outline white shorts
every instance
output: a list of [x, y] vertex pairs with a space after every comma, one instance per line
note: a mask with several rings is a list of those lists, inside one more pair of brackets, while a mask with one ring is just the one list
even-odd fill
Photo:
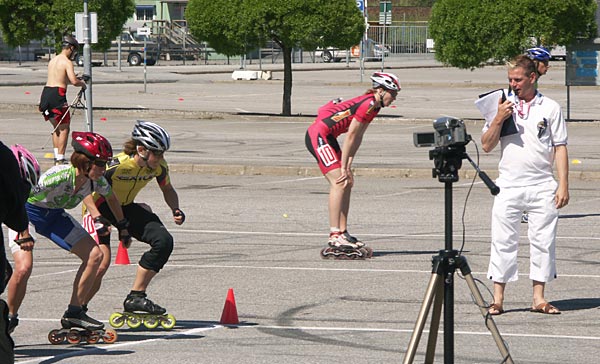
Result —
[[[19, 251], [21, 250], [20, 245], [19, 245], [14, 241], [17, 236], [17, 232], [10, 229], [8, 229], [9, 248], [10, 248], [12, 254], [14, 254]], [[33, 225], [29, 224], [29, 232], [32, 237], [37, 241], [37, 238], [35, 234], [35, 228]]]
[[530, 279], [541, 282], [549, 282], [556, 277], [555, 246], [558, 218], [558, 210], [555, 206], [555, 193], [558, 186], [556, 181], [525, 187], [503, 188], [495, 198], [492, 213], [492, 241], [488, 277], [495, 282], [502, 283], [518, 280], [518, 249], [521, 224], [521, 218], [523, 211], [527, 211], [529, 216], [527, 226], [530, 245]]

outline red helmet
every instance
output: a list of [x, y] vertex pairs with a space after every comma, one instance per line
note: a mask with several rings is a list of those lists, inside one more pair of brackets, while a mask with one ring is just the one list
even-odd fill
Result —
[[10, 147], [18, 163], [21, 175], [22, 178], [30, 184], [32, 188], [37, 184], [41, 173], [39, 164], [35, 157], [24, 147], [18, 144], [16, 144]]
[[72, 145], [75, 151], [82, 153], [92, 159], [99, 159], [107, 161], [113, 157], [112, 148], [108, 140], [99, 134], [91, 132], [80, 132], [74, 131], [72, 134]]

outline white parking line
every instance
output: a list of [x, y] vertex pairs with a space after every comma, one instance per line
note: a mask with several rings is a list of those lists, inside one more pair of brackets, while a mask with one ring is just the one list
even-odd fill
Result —
[[[405, 333], [412, 333], [414, 329], [389, 329], [367, 328], [330, 327], [303, 327], [281, 326], [270, 326], [257, 325], [253, 326], [239, 326], [239, 328], [250, 328], [292, 330], [305, 331], [334, 331], [357, 332], [382, 332]], [[502, 336], [511, 337], [543, 338], [556, 339], [564, 339], [585, 340], [600, 341], [600, 336], [584, 336], [562, 335], [544, 335], [540, 334], [512, 333], [504, 333], [503, 331]], [[489, 332], [458, 331], [454, 331], [455, 334], [477, 336], [492, 336]], [[443, 335], [443, 330], [439, 330], [439, 335]], [[423, 333], [429, 333], [429, 330], [423, 330]]]
[[[18, 360], [18, 364], [28, 364], [41, 363], [48, 360], [59, 361], [66, 358], [91, 355], [113, 351], [125, 347], [136, 346], [165, 340], [174, 338], [187, 336], [224, 327], [220, 325], [214, 325], [216, 326], [196, 328], [181, 332], [175, 332], [155, 338], [142, 340], [111, 344], [104, 344], [90, 348], [86, 347], [86, 350], [80, 350], [72, 351], [52, 356], [41, 357], [35, 359], [22, 361]], [[58, 348], [61, 345], [57, 345]]]

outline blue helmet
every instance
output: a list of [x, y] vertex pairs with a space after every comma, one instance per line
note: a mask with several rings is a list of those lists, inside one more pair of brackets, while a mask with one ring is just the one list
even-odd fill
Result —
[[528, 57], [534, 60], [545, 62], [549, 61], [551, 57], [550, 53], [546, 48], [542, 47], [534, 47], [526, 50]]

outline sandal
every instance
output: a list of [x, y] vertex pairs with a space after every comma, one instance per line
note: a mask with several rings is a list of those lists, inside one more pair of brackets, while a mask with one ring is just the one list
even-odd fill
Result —
[[494, 303], [490, 305], [488, 309], [488, 314], [492, 316], [499, 315], [503, 314], [504, 312], [503, 308], [501, 304]]
[[555, 314], [561, 314], [561, 312], [555, 307], [549, 303], [548, 302], [544, 302], [534, 307], [532, 307], [530, 311], [532, 312], [546, 314], [554, 315]]

